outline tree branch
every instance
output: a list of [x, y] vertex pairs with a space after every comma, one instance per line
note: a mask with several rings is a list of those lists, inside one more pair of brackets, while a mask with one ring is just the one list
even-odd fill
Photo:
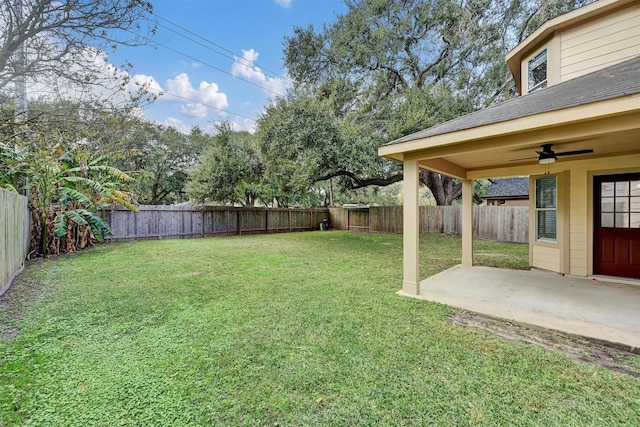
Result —
[[317, 178], [317, 181], [325, 181], [335, 177], [340, 177], [347, 178], [349, 183], [348, 186], [349, 189], [355, 189], [362, 188], [373, 185], [380, 186], [386, 186], [403, 180], [403, 173], [396, 174], [389, 177], [361, 178], [352, 172], [348, 171], [336, 171], [336, 172]]

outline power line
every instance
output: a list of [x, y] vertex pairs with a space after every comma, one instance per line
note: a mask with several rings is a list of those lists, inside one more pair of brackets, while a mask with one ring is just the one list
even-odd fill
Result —
[[[168, 23], [193, 36], [205, 41], [205, 42], [218, 48], [234, 56], [231, 57], [189, 37], [188, 37], [183, 34], [161, 24], [157, 24], [160, 26], [202, 46], [220, 55], [232, 60], [240, 62], [249, 67], [254, 65], [254, 63], [238, 55], [233, 51], [202, 36], [166, 18], [160, 16], [153, 12], [151, 14], [159, 19]], [[261, 69], [269, 72], [274, 79], [284, 82], [282, 79], [283, 76], [279, 73], [261, 65]], [[293, 80], [285, 76], [288, 83], [293, 83]]]
[[[205, 44], [183, 34], [167, 26], [158, 23], [158, 26], [176, 34], [211, 51], [235, 62], [237, 62], [249, 68], [253, 68], [255, 65], [255, 63], [240, 56], [235, 55], [231, 56], [215, 49]], [[273, 76], [267, 76], [274, 80], [276, 80], [284, 84], [290, 84], [294, 82], [290, 79], [285, 77], [286, 81], [281, 76], [274, 72], [264, 67], [260, 67], [260, 71], [267, 71]]]
[[[225, 70], [206, 62], [168, 46], [164, 44], [158, 44], [156, 45], [171, 51], [185, 57], [209, 67], [239, 80], [257, 87], [263, 90], [274, 94], [277, 96], [282, 96], [282, 94], [246, 79], [235, 75]], [[154, 42], [149, 37], [143, 36], [144, 39], [149, 42]], [[128, 30], [124, 31], [132, 32]]]
[[211, 68], [228, 75], [239, 80], [257, 87], [268, 92], [270, 92], [278, 96], [282, 96], [281, 94], [273, 90], [267, 88], [244, 78], [236, 76], [229, 72], [213, 65], [209, 63], [202, 61], [190, 55], [183, 53], [178, 50], [162, 44], [159, 45], [159, 46], [200, 63]]

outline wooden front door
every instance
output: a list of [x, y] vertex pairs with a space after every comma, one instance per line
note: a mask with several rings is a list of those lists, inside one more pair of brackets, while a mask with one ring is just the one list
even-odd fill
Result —
[[636, 278], [640, 278], [640, 173], [600, 176], [594, 177], [594, 273], [598, 274]]

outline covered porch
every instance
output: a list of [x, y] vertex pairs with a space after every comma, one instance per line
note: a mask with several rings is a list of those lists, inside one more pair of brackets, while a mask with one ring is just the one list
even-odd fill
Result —
[[466, 267], [459, 265], [421, 281], [418, 294], [399, 291], [400, 295], [441, 303], [493, 317], [500, 318], [605, 342], [636, 353], [640, 351], [640, 281], [603, 277], [588, 278], [564, 276], [557, 273], [538, 270], [510, 270], [487, 267]]
[[[640, 84], [638, 76], [639, 57], [552, 86], [403, 137], [379, 148], [379, 155], [402, 162], [404, 175], [403, 238], [403, 272], [402, 295], [436, 301], [480, 313], [639, 348], [640, 340], [640, 195]], [[529, 265], [535, 269], [528, 272], [491, 269], [473, 266], [473, 179], [528, 176], [530, 188], [529, 221]], [[459, 179], [462, 187], [462, 250], [461, 265], [425, 280], [420, 274], [419, 259], [420, 241], [419, 178], [422, 169]], [[602, 274], [616, 275], [615, 284], [600, 279]], [[639, 279], [625, 284], [624, 277]], [[615, 214], [618, 222], [609, 221]]]

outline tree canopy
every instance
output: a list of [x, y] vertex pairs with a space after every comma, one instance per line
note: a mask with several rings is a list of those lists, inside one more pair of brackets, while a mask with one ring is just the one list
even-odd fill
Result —
[[[268, 153], [282, 160], [273, 168], [274, 177], [292, 177], [290, 185], [298, 188], [337, 176], [345, 187], [358, 188], [372, 184], [386, 185], [403, 179], [399, 165], [378, 159], [376, 149], [380, 144], [516, 96], [516, 88], [504, 60], [505, 54], [544, 21], [591, 1], [585, 0], [432, 0], [346, 0], [348, 11], [320, 30], [313, 27], [295, 28], [292, 36], [285, 38], [284, 59], [296, 86], [285, 98], [276, 100], [258, 120], [258, 130]], [[430, 188], [438, 204], [450, 204], [460, 193], [460, 183], [442, 174], [421, 173], [421, 181]]]
[[248, 132], [234, 132], [229, 123], [224, 122], [216, 125], [217, 134], [209, 139], [209, 144], [198, 165], [192, 170], [187, 190], [190, 199], [197, 203], [213, 202], [226, 203], [239, 203], [245, 206], [252, 206], [259, 200], [267, 202], [274, 197], [262, 180], [262, 164], [256, 138]]

